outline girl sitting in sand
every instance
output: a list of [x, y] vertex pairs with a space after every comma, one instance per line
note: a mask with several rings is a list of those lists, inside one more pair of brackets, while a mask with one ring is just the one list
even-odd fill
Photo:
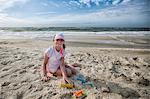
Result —
[[70, 79], [69, 81], [68, 76], [72, 76], [71, 75], [76, 73], [76, 71], [72, 65], [65, 65], [64, 60], [65, 60], [64, 55], [65, 57], [65, 46], [64, 41], [65, 43], [64, 36], [63, 34], [56, 34], [53, 39], [53, 46], [48, 48], [45, 52], [44, 55], [43, 70], [43, 75], [42, 80], [46, 81], [49, 80], [52, 75], [58, 76], [62, 76], [63, 77], [63, 81], [66, 83], [70, 83]]

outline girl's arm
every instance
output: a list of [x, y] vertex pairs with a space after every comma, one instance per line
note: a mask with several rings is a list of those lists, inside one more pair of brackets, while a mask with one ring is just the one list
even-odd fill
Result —
[[60, 62], [61, 60], [60, 68], [62, 72], [63, 79], [69, 83], [71, 82], [68, 80], [65, 68], [64, 57], [61, 57], [61, 58]]
[[46, 76], [47, 76], [47, 73], [46, 66], [48, 62], [49, 57], [45, 54], [44, 56], [43, 67], [43, 75]]
[[63, 77], [67, 77], [66, 74], [64, 61], [64, 57], [61, 57], [60, 62], [61, 60], [60, 68], [62, 72], [62, 75]]

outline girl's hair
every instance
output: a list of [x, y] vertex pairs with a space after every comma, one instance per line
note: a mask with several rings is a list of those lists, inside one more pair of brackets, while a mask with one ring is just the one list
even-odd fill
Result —
[[67, 45], [63, 44], [63, 48], [65, 51], [66, 46]]
[[[63, 44], [63, 48], [65, 51], [66, 46], [67, 45]], [[56, 35], [53, 36], [53, 42], [54, 40]]]

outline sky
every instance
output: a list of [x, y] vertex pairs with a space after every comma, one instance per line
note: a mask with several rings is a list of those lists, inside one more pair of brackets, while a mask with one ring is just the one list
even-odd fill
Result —
[[32, 27], [30, 26], [39, 27], [91, 27], [150, 27], [150, 0], [0, 0], [0, 27]]

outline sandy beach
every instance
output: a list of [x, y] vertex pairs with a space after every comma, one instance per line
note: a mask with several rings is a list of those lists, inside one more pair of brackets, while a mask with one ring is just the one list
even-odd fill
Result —
[[[117, 40], [123, 41], [127, 41], [131, 44], [122, 43], [118, 44], [109, 43], [107, 44], [102, 42], [98, 43], [95, 43], [91, 41], [87, 42], [90, 38], [86, 38], [87, 40], [82, 41], [82, 39], [79, 41], [70, 41], [66, 42], [66, 55], [65, 59], [67, 64], [77, 63], [78, 67], [75, 68], [78, 70], [78, 74], [74, 76], [69, 78], [74, 82], [75, 88], [71, 89], [61, 88], [58, 86], [62, 77], [52, 77], [50, 81], [46, 82], [41, 81], [41, 77], [39, 71], [42, 64], [43, 58], [43, 53], [48, 47], [52, 45], [52, 43], [50, 40], [34, 39], [1, 39], [0, 42], [0, 99], [72, 99], [72, 93], [77, 90], [83, 89], [87, 96], [85, 99], [146, 99], [150, 98], [150, 47], [149, 45], [150, 43], [147, 39], [145, 40], [137, 38], [124, 36], [125, 37], [118, 37]], [[82, 75], [88, 82], [92, 82], [94, 86], [83, 87], [83, 85], [78, 81], [73, 78], [80, 75]], [[106, 40], [111, 39], [115, 40], [117, 38], [102, 37], [97, 39]]]
[[0, 0], [0, 99], [150, 99], [150, 0]]

